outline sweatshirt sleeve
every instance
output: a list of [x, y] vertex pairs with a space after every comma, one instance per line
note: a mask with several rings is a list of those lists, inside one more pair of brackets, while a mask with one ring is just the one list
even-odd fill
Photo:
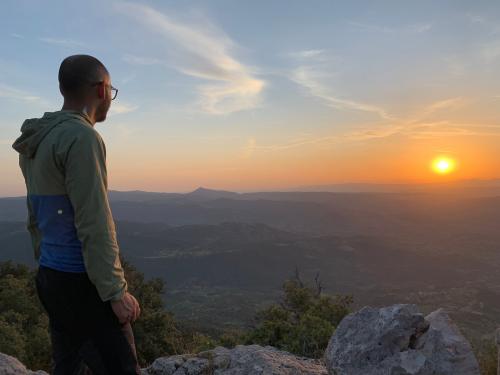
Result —
[[104, 301], [121, 299], [127, 289], [127, 284], [120, 261], [115, 226], [109, 205], [107, 191], [107, 177], [105, 145], [98, 133], [92, 129], [88, 129], [77, 136], [68, 149], [64, 165], [66, 190], [74, 210], [74, 221], [78, 237], [82, 244], [83, 259], [90, 281], [95, 285], [100, 297]]
[[[26, 202], [28, 214], [27, 218], [26, 229], [29, 231], [32, 243], [32, 247], [34, 251], [34, 260], [39, 263], [40, 253], [41, 233], [38, 227], [28, 193], [26, 197]], [[19, 165], [23, 175], [26, 182], [27, 180], [27, 176], [25, 164], [25, 157], [20, 154], [19, 157]]]

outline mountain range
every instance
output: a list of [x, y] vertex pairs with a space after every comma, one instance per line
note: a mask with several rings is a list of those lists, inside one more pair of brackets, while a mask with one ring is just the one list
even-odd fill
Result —
[[[500, 194], [490, 186], [488, 192], [484, 186], [474, 193], [452, 188], [448, 195], [444, 191], [370, 192], [275, 192], [241, 193], [200, 188], [188, 194], [110, 191], [109, 196], [117, 228], [119, 244], [123, 256], [148, 277], [161, 277], [166, 283], [165, 305], [176, 314], [200, 326], [212, 328], [250, 325], [256, 310], [279, 298], [281, 283], [298, 269], [304, 280], [311, 283], [318, 274], [326, 292], [336, 294], [353, 294], [356, 305], [380, 305], [403, 302], [417, 303], [426, 311], [445, 306], [466, 332], [478, 336], [493, 332], [500, 319], [500, 255], [498, 251], [500, 212]], [[0, 260], [12, 260], [35, 266], [30, 240], [25, 228], [25, 197], [0, 198]]]

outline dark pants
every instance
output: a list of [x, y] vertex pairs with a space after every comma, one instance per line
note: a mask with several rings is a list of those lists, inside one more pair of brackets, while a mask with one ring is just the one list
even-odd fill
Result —
[[36, 277], [36, 285], [39, 298], [49, 317], [50, 333], [52, 345], [53, 369], [52, 374], [57, 375], [82, 374], [88, 374], [87, 365], [94, 375], [129, 374], [141, 374], [137, 361], [132, 329], [129, 323], [121, 325], [112, 309], [109, 301], [103, 302], [100, 298], [96, 289], [89, 279], [87, 273], [71, 273], [54, 270], [40, 265]]

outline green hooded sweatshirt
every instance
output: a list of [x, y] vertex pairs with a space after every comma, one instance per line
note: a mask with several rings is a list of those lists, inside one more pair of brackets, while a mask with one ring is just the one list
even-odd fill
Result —
[[11, 145], [19, 154], [19, 164], [25, 180], [27, 191], [28, 220], [27, 227], [31, 235], [35, 259], [40, 265], [61, 271], [78, 273], [87, 272], [90, 281], [95, 285], [102, 301], [120, 300], [128, 288], [120, 261], [115, 226], [108, 201], [107, 186], [106, 152], [104, 142], [86, 115], [75, 111], [63, 110], [46, 114], [41, 118], [25, 120], [21, 128], [22, 135]]

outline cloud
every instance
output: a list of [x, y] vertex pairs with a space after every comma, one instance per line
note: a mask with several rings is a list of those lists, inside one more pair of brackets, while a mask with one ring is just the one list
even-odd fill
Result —
[[483, 60], [487, 63], [490, 63], [496, 61], [500, 56], [500, 40], [496, 40], [484, 45], [482, 48], [481, 52], [481, 56]]
[[364, 23], [353, 21], [349, 21], [348, 25], [361, 31], [364, 31], [372, 33], [388, 33], [386, 34], [400, 33], [421, 34], [430, 31], [432, 28], [432, 24], [426, 23], [413, 24], [400, 27], [390, 27]]
[[500, 33], [500, 27], [497, 22], [493, 22], [487, 18], [486, 17], [475, 14], [466, 14], [467, 18], [468, 18], [470, 23], [482, 26], [484, 28], [491, 34], [496, 34]]
[[481, 16], [472, 14], [467, 14], [467, 16], [470, 22], [474, 24], [486, 24], [486, 22], [487, 22], [485, 18]]
[[404, 130], [404, 126], [392, 124], [393, 125], [378, 127], [376, 128], [370, 127], [352, 132], [344, 135], [344, 139], [352, 141], [362, 141], [389, 137], [400, 133]]
[[230, 52], [236, 47], [233, 41], [221, 31], [208, 22], [186, 23], [181, 22], [148, 6], [132, 3], [125, 2], [116, 4], [116, 10], [135, 20], [154, 33], [160, 36], [171, 44], [165, 49], [170, 51], [174, 67], [184, 74], [212, 82], [198, 86], [198, 92], [200, 96], [199, 105], [204, 112], [212, 114], [225, 114], [255, 108], [259, 103], [261, 93], [265, 86], [265, 82], [255, 77], [251, 69], [236, 59]]
[[409, 32], [418, 33], [424, 33], [431, 30], [432, 29], [432, 25], [430, 24], [417, 24], [415, 25], [411, 25], [407, 27], [407, 29]]
[[10, 36], [18, 39], [24, 39], [24, 36], [20, 34], [16, 33], [10, 33]]
[[462, 97], [455, 97], [435, 102], [427, 106], [422, 112], [427, 115], [440, 111], [445, 110], [455, 110], [460, 108], [464, 106], [467, 101]]
[[402, 122], [379, 125], [368, 125], [364, 128], [355, 131], [342, 134], [319, 137], [307, 136], [294, 139], [283, 143], [267, 145], [258, 145], [254, 140], [244, 148], [244, 153], [248, 153], [252, 154], [257, 150], [265, 152], [276, 152], [291, 149], [308, 145], [325, 145], [329, 146], [341, 143], [350, 142], [360, 142], [388, 138], [394, 136], [403, 136], [412, 139], [430, 139], [463, 136], [487, 136], [500, 137], [500, 125], [493, 124], [489, 125], [462, 123], [456, 123], [448, 121], [439, 121], [435, 122], [424, 122], [411, 124]]
[[0, 97], [21, 101], [30, 102], [37, 102], [42, 101], [40, 97], [27, 92], [22, 90], [17, 89], [7, 85], [0, 83]]
[[116, 139], [120, 138], [125, 139], [129, 139], [133, 137], [136, 137], [139, 132], [140, 134], [143, 129], [135, 124], [135, 125], [114, 121], [112, 126], [107, 127], [101, 131], [107, 132], [106, 137], [110, 137], [116, 140]]
[[427, 119], [428, 115], [438, 112], [460, 109], [468, 100], [462, 97], [455, 97], [434, 102], [421, 109], [422, 115], [418, 117], [398, 118], [367, 124], [354, 131], [320, 137], [315, 137], [311, 135], [306, 135], [283, 143], [267, 145], [257, 145], [255, 141], [247, 146], [245, 150], [251, 148], [252, 153], [258, 150], [265, 152], [276, 152], [314, 144], [320, 144], [329, 146], [341, 143], [352, 142], [360, 142], [387, 138], [395, 136], [400, 136], [412, 139], [431, 139], [464, 136], [487, 136], [500, 137], [500, 124], [489, 124], [459, 123], [447, 120], [433, 121]]
[[162, 60], [155, 58], [148, 57], [144, 57], [127, 54], [125, 55], [124, 55], [122, 59], [126, 62], [132, 65], [156, 65], [165, 64]]
[[388, 33], [392, 33], [396, 30], [395, 29], [388, 27], [384, 26], [372, 25], [358, 22], [354, 21], [349, 21], [348, 24], [352, 27], [362, 31], [373, 32]]
[[82, 43], [71, 39], [60, 38], [46, 37], [40, 37], [39, 40], [45, 43], [55, 45], [61, 46], [67, 48], [80, 48], [85, 46], [86, 45]]
[[249, 138], [245, 147], [243, 148], [242, 157], [246, 159], [251, 157], [253, 154], [256, 148], [256, 142], [255, 138], [251, 137], [253, 138]]
[[298, 147], [311, 144], [325, 143], [326, 142], [330, 144], [338, 142], [342, 138], [339, 136], [328, 136], [324, 137], [312, 137], [300, 139], [296, 139], [286, 143], [268, 146], [261, 146], [256, 148], [271, 151], [284, 150]]
[[473, 125], [475, 124], [464, 124], [447, 121], [441, 121], [439, 122], [435, 122], [415, 124], [405, 130], [406, 135], [414, 139], [431, 139], [439, 137], [444, 138], [456, 136], [500, 136], [500, 128], [495, 128]]
[[138, 106], [135, 106], [123, 103], [115, 103], [113, 102], [109, 110], [110, 115], [117, 115], [129, 113], [134, 111], [138, 109]]
[[462, 76], [466, 74], [467, 73], [468, 63], [463, 60], [458, 58], [454, 56], [444, 57], [444, 62], [446, 63], [448, 67], [448, 71], [451, 75], [458, 76]]
[[313, 67], [307, 66], [301, 66], [292, 72], [291, 80], [306, 88], [311, 95], [321, 99], [329, 106], [342, 110], [353, 110], [373, 113], [384, 119], [393, 119], [385, 110], [377, 106], [344, 98], [334, 95], [320, 82], [322, 77]]
[[500, 125], [483, 125], [464, 123], [457, 123], [445, 120], [445, 121], [409, 123], [391, 124], [393, 125], [376, 128], [369, 128], [344, 135], [344, 139], [355, 141], [362, 141], [385, 138], [392, 136], [401, 135], [414, 139], [426, 139], [443, 138], [455, 136], [500, 136]]
[[305, 59], [316, 58], [324, 54], [326, 50], [320, 49], [313, 49], [309, 50], [304, 50], [290, 53], [290, 56], [300, 59]]

